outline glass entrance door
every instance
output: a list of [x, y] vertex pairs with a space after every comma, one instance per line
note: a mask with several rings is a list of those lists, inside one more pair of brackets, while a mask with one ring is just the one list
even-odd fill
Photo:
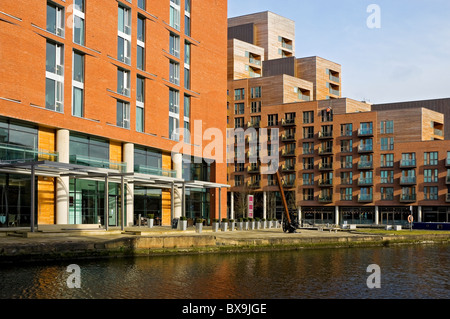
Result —
[[114, 195], [109, 195], [108, 206], [109, 204], [108, 211], [108, 225], [111, 226], [118, 226], [118, 196]]

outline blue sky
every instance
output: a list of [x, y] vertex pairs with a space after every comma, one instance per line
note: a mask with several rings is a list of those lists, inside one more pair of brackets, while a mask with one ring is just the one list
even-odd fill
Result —
[[[371, 103], [384, 103], [443, 98], [450, 98], [450, 0], [289, 0], [228, 0], [228, 16], [232, 17], [267, 10], [294, 20], [296, 24], [296, 57], [318, 56], [331, 60], [342, 65], [342, 86], [343, 96], [358, 100], [365, 100]], [[370, 4], [377, 4], [381, 11], [381, 29], [369, 28], [366, 21], [371, 14], [366, 11]]]

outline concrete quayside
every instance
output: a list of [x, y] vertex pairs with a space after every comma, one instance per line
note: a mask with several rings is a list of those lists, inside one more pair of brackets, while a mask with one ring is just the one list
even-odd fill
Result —
[[450, 231], [426, 231], [404, 230], [392, 231], [377, 229], [344, 230], [335, 228], [303, 228], [294, 233], [284, 233], [281, 228], [259, 229], [243, 231], [213, 231], [211, 227], [204, 227], [201, 233], [197, 233], [193, 227], [183, 231], [160, 226], [151, 228], [145, 227], [112, 228], [108, 230], [96, 228], [41, 227], [40, 231], [32, 232], [27, 229], [10, 229], [0, 231], [0, 262], [17, 262], [95, 258], [108, 258], [176, 254], [211, 253], [222, 253], [277, 250], [293, 250], [319, 248], [336, 248], [386, 246], [398, 244], [416, 244], [449, 243]]

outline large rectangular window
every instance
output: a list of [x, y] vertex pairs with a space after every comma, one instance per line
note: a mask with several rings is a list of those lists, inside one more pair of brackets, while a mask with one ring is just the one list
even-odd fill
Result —
[[170, 26], [177, 30], [180, 30], [180, 1], [178, 0], [171, 0], [170, 3], [170, 23], [169, 21]]
[[144, 119], [145, 119], [144, 115], [145, 93], [145, 79], [139, 76], [137, 76], [136, 95], [136, 131], [140, 132], [144, 132]]
[[45, 103], [45, 108], [59, 112], [63, 112], [64, 100], [64, 53], [63, 46], [59, 44], [53, 42], [47, 41], [46, 50], [46, 80]]
[[137, 68], [141, 70], [145, 70], [145, 18], [138, 16], [138, 23], [137, 44]]
[[117, 101], [117, 121], [116, 126], [128, 129], [130, 128], [130, 107], [129, 103], [122, 101]]
[[129, 97], [130, 95], [130, 72], [126, 70], [119, 68], [117, 74], [117, 91], [118, 93]]
[[84, 115], [84, 55], [74, 51], [73, 56], [73, 78], [72, 82], [73, 92], [73, 98], [72, 113], [74, 116], [83, 117]]
[[119, 5], [118, 10], [118, 60], [127, 64], [131, 64], [131, 10]]
[[74, 2], [73, 19], [73, 42], [80, 45], [85, 45], [85, 0], [75, 0]]
[[47, 3], [47, 17], [46, 30], [61, 37], [64, 37], [64, 20], [65, 22], [64, 8], [55, 5], [55, 4], [51, 3]]
[[180, 68], [179, 63], [178, 63], [174, 61], [170, 61], [169, 68], [169, 81], [174, 84], [179, 85], [180, 73]]

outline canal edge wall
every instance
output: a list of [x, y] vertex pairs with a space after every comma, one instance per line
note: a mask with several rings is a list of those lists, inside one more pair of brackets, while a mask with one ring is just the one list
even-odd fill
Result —
[[412, 235], [400, 235], [392, 236], [370, 235], [328, 237], [290, 237], [258, 238], [246, 238], [228, 237], [212, 234], [203, 235], [141, 236], [124, 236], [112, 239], [102, 238], [66, 241], [62, 240], [58, 242], [33, 241], [21, 243], [0, 244], [0, 263], [56, 260], [70, 260], [96, 258], [109, 258], [187, 254], [225, 253], [312, 249], [329, 248], [339, 248], [389, 246], [404, 244], [434, 244], [449, 243], [450, 235], [446, 234]]

